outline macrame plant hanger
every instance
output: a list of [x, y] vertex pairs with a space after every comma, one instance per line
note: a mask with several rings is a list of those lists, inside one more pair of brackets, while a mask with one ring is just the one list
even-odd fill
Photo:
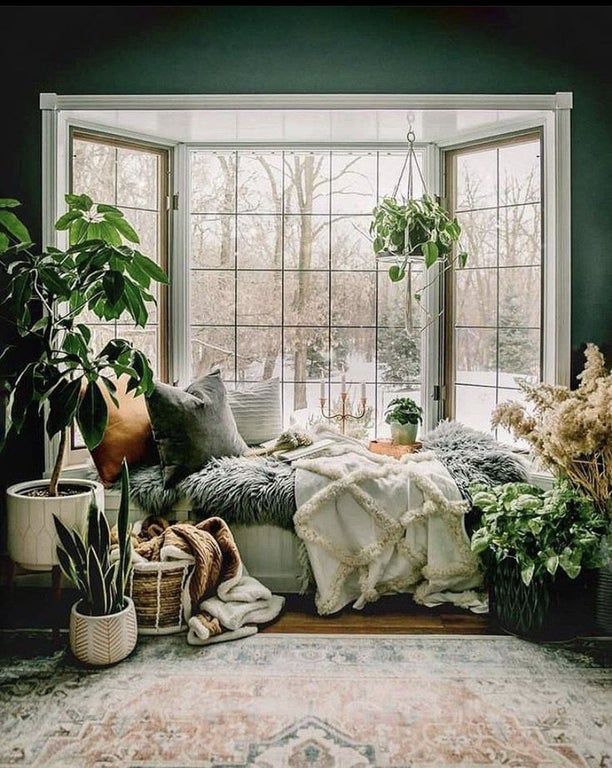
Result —
[[[423, 195], [428, 195], [426, 183], [417, 158], [414, 148], [416, 137], [413, 127], [414, 116], [409, 113], [408, 118], [409, 125], [406, 137], [408, 144], [408, 149], [392, 198], [397, 198], [406, 169], [408, 168], [406, 201], [412, 200], [414, 193], [414, 169], [416, 169], [422, 185]], [[405, 329], [408, 334], [414, 330], [413, 314], [412, 275], [413, 263], [424, 264], [424, 258], [422, 253], [413, 253], [413, 248], [410, 242], [404, 242], [404, 255], [407, 259], [407, 265], [405, 295]]]

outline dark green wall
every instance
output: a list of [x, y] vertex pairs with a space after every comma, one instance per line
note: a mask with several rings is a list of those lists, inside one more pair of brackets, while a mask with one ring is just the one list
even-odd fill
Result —
[[[258, 92], [475, 93], [550, 93], [573, 90], [572, 137], [573, 204], [572, 343], [576, 352], [585, 341], [610, 342], [612, 335], [612, 258], [608, 241], [612, 209], [612, 112], [609, 99], [610, 8], [586, 7], [491, 7], [487, 8], [374, 6], [130, 7], [58, 8], [16, 7], [3, 9], [0, 53], [3, 93], [0, 195], [17, 197], [25, 202], [25, 216], [34, 233], [40, 230], [40, 133], [39, 92], [76, 93], [254, 93]], [[39, 457], [30, 440], [15, 453], [5, 476], [30, 474]]]

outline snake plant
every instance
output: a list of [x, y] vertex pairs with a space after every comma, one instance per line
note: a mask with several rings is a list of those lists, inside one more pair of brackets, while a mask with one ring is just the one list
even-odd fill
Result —
[[127, 465], [124, 459], [121, 480], [121, 496], [117, 524], [118, 558], [111, 558], [111, 533], [107, 518], [93, 500], [89, 509], [87, 531], [85, 541], [77, 530], [67, 528], [54, 514], [55, 526], [60, 543], [56, 550], [62, 572], [76, 587], [81, 597], [79, 612], [93, 616], [116, 614], [125, 608], [126, 587], [132, 566], [129, 518], [129, 477]]

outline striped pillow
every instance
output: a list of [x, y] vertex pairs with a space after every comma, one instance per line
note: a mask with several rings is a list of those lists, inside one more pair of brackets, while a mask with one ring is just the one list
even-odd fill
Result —
[[247, 444], [254, 445], [278, 437], [282, 431], [282, 425], [280, 391], [280, 383], [278, 377], [260, 382], [249, 384], [241, 384], [240, 389], [228, 390], [228, 401], [240, 434]]

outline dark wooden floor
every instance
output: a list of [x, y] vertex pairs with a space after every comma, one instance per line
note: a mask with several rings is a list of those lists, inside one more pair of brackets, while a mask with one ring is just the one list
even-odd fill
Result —
[[427, 608], [416, 604], [407, 596], [402, 595], [385, 597], [358, 612], [348, 607], [338, 614], [324, 618], [317, 614], [312, 597], [303, 597], [296, 595], [288, 595], [284, 612], [276, 622], [263, 629], [264, 632], [319, 634], [499, 634], [488, 615], [477, 615], [465, 610], [449, 607]]
[[[321, 634], [497, 634], [496, 628], [487, 615], [478, 615], [448, 606], [429, 609], [413, 603], [409, 596], [390, 596], [368, 605], [360, 612], [348, 607], [338, 614], [323, 618], [316, 613], [313, 596], [287, 595], [285, 610], [275, 622], [263, 628], [263, 632]], [[76, 595], [72, 590], [63, 590], [59, 605], [53, 605], [49, 589], [37, 587], [16, 588], [11, 596], [4, 589], [0, 590], [0, 629], [40, 629], [52, 626], [56, 615], [59, 627], [67, 628], [70, 607]]]

